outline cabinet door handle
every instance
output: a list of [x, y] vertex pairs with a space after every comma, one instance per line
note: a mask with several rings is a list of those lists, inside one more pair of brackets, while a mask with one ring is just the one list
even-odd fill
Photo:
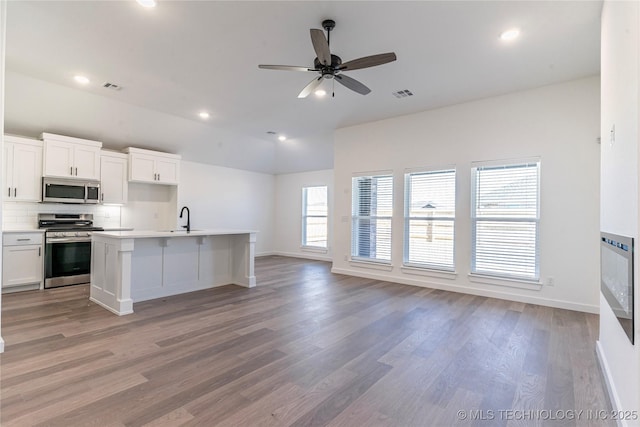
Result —
[[11, 187], [9, 187], [8, 190], [8, 197], [12, 196], [11, 195]]
[[77, 176], [78, 175], [78, 171], [76, 166], [75, 171], [75, 175]]
[[41, 254], [41, 247], [39, 247], [38, 250], [38, 255], [40, 258]]
[[17, 241], [22, 241], [20, 242], [29, 241], [32, 239], [28, 238], [18, 238]]
[[17, 197], [17, 188], [14, 187], [14, 197]]
[[70, 167], [70, 175], [73, 175], [73, 167]]
[[101, 193], [101, 201], [104, 201], [104, 193]]

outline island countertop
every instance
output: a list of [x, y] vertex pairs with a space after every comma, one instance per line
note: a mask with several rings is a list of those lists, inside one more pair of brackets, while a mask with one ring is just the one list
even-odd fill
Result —
[[253, 234], [258, 232], [254, 230], [228, 229], [209, 229], [201, 230], [192, 230], [187, 233], [186, 230], [167, 230], [163, 231], [149, 230], [136, 230], [114, 231], [97, 231], [92, 233], [93, 236], [101, 236], [113, 238], [127, 239], [148, 238], [160, 238], [183, 237], [208, 236], [227, 235]]

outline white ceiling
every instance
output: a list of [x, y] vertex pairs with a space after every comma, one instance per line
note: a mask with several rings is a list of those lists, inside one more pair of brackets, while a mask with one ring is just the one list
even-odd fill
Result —
[[[6, 58], [7, 80], [5, 131], [34, 135], [46, 131], [102, 140], [108, 147], [119, 148], [131, 145], [180, 153], [188, 160], [271, 173], [283, 173], [332, 168], [333, 131], [337, 128], [598, 74], [601, 1], [348, 1], [256, 1], [158, 1], [158, 7], [148, 11], [133, 1], [8, 1]], [[336, 84], [335, 97], [298, 99], [297, 94], [316, 74], [257, 69], [258, 64], [312, 65], [314, 56], [308, 29], [319, 28], [325, 18], [332, 18], [338, 23], [331, 35], [331, 50], [345, 61], [381, 52], [396, 52], [398, 61], [377, 67], [347, 73], [373, 89], [364, 97]], [[497, 36], [509, 27], [521, 28], [521, 37], [513, 43], [503, 43]], [[71, 78], [76, 74], [87, 75], [93, 83], [81, 89]], [[408, 88], [415, 96], [398, 99], [391, 92]], [[111, 91], [100, 86], [105, 80], [122, 86], [121, 91]], [[281, 143], [266, 131], [284, 132], [290, 139]], [[204, 108], [212, 117], [204, 123], [196, 114]]]

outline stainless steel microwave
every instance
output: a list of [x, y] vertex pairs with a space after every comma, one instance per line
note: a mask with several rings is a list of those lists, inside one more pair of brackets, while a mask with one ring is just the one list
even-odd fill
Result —
[[79, 204], [95, 204], [99, 203], [100, 187], [99, 181], [76, 180], [43, 177], [42, 202], [72, 203]]

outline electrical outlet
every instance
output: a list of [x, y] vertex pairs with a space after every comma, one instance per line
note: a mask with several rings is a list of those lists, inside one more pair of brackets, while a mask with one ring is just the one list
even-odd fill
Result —
[[552, 287], [555, 285], [555, 281], [553, 277], [548, 277], [547, 280], [547, 286]]

